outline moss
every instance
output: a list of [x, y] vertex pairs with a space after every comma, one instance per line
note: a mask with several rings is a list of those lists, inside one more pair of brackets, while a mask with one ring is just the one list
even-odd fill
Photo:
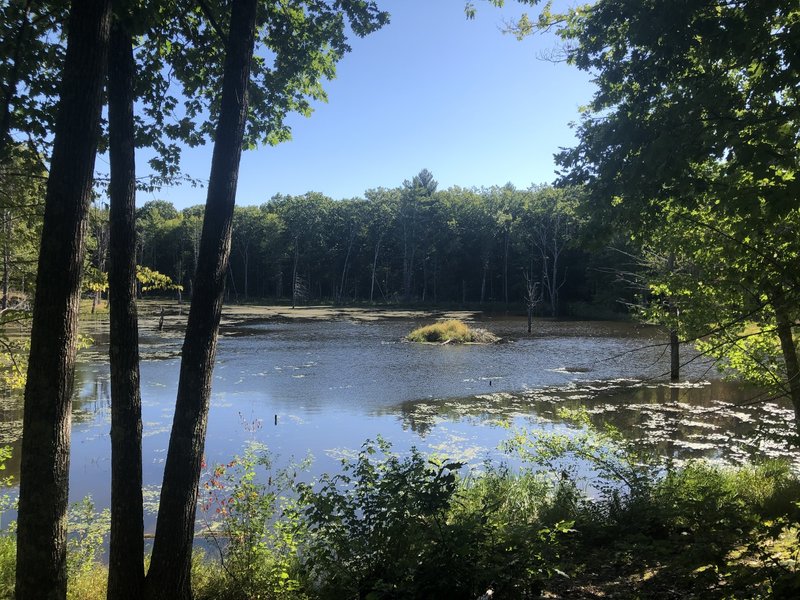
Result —
[[408, 334], [407, 339], [414, 342], [433, 343], [481, 343], [486, 344], [498, 342], [500, 338], [484, 329], [471, 328], [464, 322], [457, 320], [446, 320], [418, 328]]

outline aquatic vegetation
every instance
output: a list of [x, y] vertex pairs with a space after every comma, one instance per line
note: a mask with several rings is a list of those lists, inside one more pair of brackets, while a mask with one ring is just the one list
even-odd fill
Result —
[[451, 319], [418, 328], [408, 334], [407, 339], [414, 342], [441, 343], [471, 343], [488, 344], [500, 341], [498, 337], [485, 329], [477, 328], [472, 328], [462, 321]]

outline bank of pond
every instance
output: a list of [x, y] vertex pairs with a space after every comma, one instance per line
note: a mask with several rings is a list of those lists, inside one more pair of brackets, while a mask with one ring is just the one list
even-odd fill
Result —
[[[661, 330], [629, 323], [536, 320], [533, 335], [526, 336], [524, 318], [467, 318], [470, 327], [487, 329], [507, 341], [501, 344], [420, 344], [404, 341], [409, 332], [436, 320], [429, 315], [319, 314], [308, 310], [299, 318], [230, 313], [219, 344], [198, 513], [193, 586], [197, 599], [306, 598], [479, 598], [490, 590], [494, 598], [568, 597], [573, 598], [796, 598], [800, 456], [794, 438], [791, 407], [765, 398], [763, 391], [711, 377], [710, 365], [687, 347], [682, 382], [665, 382], [670, 367]], [[71, 454], [69, 564], [71, 598], [104, 598], [108, 520], [110, 396], [106, 321], [99, 320], [83, 330], [95, 343], [81, 352], [76, 370]], [[180, 361], [181, 328], [142, 323], [143, 462], [146, 542], [153, 533]], [[0, 541], [0, 598], [11, 598], [14, 577], [13, 482], [6, 489]], [[8, 396], [1, 405], [0, 446], [11, 446], [4, 474], [18, 475], [22, 401]], [[440, 315], [441, 320], [465, 319], [463, 314]]]
[[[460, 462], [412, 451], [398, 453], [383, 439], [367, 440], [356, 455], [342, 460], [341, 471], [304, 481], [302, 464], [276, 468], [267, 449], [255, 443], [227, 464], [210, 466], [202, 479], [192, 585], [197, 599], [242, 600], [255, 598], [328, 599], [435, 598], [476, 599], [491, 591], [491, 598], [796, 598], [800, 592], [800, 480], [784, 461], [769, 461], [755, 466], [727, 467], [696, 460], [677, 466], [628, 444], [615, 431], [589, 428], [576, 435], [519, 431], [505, 442], [503, 451], [521, 461], [515, 470], [500, 462], [469, 468]], [[104, 599], [106, 570], [102, 560], [109, 513], [95, 511], [88, 498], [71, 509], [68, 563], [70, 599]], [[7, 524], [0, 538], [0, 597], [12, 598], [15, 548], [13, 527]], [[568, 418], [585, 421], [586, 415], [574, 414]]]

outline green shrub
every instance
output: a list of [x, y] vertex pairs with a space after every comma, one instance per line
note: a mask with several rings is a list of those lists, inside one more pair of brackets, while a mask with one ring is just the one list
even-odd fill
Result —
[[15, 582], [16, 550], [16, 542], [14, 537], [4, 532], [0, 535], [0, 599], [9, 599], [13, 598]]
[[304, 556], [310, 590], [313, 596], [323, 598], [413, 598], [458, 597], [458, 588], [449, 587], [457, 578], [447, 577], [457, 569], [456, 552], [449, 537], [447, 515], [457, 488], [456, 472], [462, 464], [429, 462], [416, 449], [403, 459], [391, 452], [389, 443], [379, 438], [376, 442], [367, 441], [354, 461], [344, 460], [341, 475], [323, 475], [316, 490], [306, 485], [302, 493], [311, 535]]
[[304, 554], [311, 596], [323, 598], [431, 598], [472, 599], [484, 593], [490, 585], [503, 597], [526, 597], [539, 595], [543, 582], [558, 571], [558, 551], [562, 538], [571, 530], [568, 522], [545, 524], [539, 519], [540, 509], [552, 499], [552, 484], [536, 474], [512, 475], [506, 470], [488, 467], [487, 472], [460, 479], [461, 463], [429, 460], [414, 449], [404, 458], [392, 452], [389, 443], [380, 440], [366, 443], [354, 461], [344, 461], [342, 475], [323, 476], [317, 489], [305, 487], [303, 494], [310, 534]]
[[453, 503], [449, 519], [452, 528], [459, 537], [460, 561], [470, 572], [461, 576], [471, 580], [471, 592], [479, 592], [492, 585], [497, 596], [519, 598], [539, 596], [545, 583], [555, 575], [561, 573], [560, 554], [563, 544], [572, 532], [572, 521], [548, 519], [555, 513], [551, 510], [557, 499], [556, 489], [551, 479], [533, 472], [511, 473], [505, 468], [488, 467], [486, 472], [464, 479], [460, 486], [457, 501]]
[[270, 454], [262, 447], [252, 444], [243, 456], [237, 457], [227, 464], [216, 466], [203, 486], [202, 510], [207, 516], [206, 538], [219, 552], [222, 569], [215, 580], [204, 582], [206, 597], [221, 600], [283, 598], [304, 598], [299, 579], [298, 547], [304, 536], [304, 528], [295, 503], [288, 492], [295, 487], [295, 472], [289, 468], [273, 472]]

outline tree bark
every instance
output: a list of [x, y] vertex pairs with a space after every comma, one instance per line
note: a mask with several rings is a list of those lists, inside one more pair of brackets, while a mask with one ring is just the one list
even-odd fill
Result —
[[783, 354], [789, 393], [794, 409], [796, 430], [800, 433], [800, 361], [798, 361], [797, 350], [792, 331], [793, 323], [781, 298], [774, 305], [778, 337], [780, 341]]
[[109, 55], [108, 87], [110, 179], [110, 254], [109, 277], [111, 401], [111, 444], [112, 462], [111, 485], [111, 524], [109, 553], [108, 600], [140, 600], [143, 589], [144, 577], [143, 561], [144, 549], [142, 478], [142, 431], [137, 312], [135, 301], [136, 277], [135, 185], [135, 138], [133, 114], [135, 65], [130, 35], [118, 21], [112, 27]]
[[680, 358], [679, 360], [680, 351], [679, 340], [677, 332], [675, 329], [671, 329], [669, 333], [670, 339], [670, 356], [671, 362], [670, 377], [671, 381], [677, 381], [680, 377]]
[[294, 260], [293, 265], [292, 288], [292, 310], [296, 307], [297, 300], [298, 282], [298, 271], [297, 273], [299, 257], [298, 236], [296, 233], [294, 240]]
[[247, 108], [246, 94], [253, 51], [257, 0], [233, 0], [229, 33], [224, 69], [220, 116], [216, 134], [196, 278], [183, 349], [175, 413], [165, 468], [150, 570], [147, 576], [145, 597], [149, 599], [191, 599], [190, 571], [198, 486], [204, 446], [217, 338], [231, 243], [231, 227]]
[[25, 391], [17, 540], [16, 599], [57, 600], [66, 597], [66, 515], [67, 511], [72, 388], [76, 350], [79, 297], [87, 217], [92, 191], [93, 174], [98, 138], [111, 13], [110, 0], [76, 0], [70, 9], [67, 50], [48, 181], [34, 305], [28, 377]]
[[9, 209], [3, 209], [2, 213], [3, 225], [3, 262], [2, 285], [2, 299], [0, 302], [0, 308], [5, 311], [9, 305], [10, 271], [10, 240], [11, 230]]
[[382, 235], [376, 243], [373, 255], [373, 259], [371, 279], [370, 293], [369, 300], [372, 304], [376, 277], [376, 271], [377, 263], [382, 239]]

